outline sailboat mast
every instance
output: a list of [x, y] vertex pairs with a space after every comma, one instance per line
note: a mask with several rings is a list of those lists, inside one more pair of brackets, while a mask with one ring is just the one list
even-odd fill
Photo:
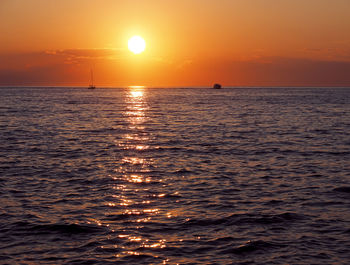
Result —
[[91, 67], [90, 72], [90, 76], [91, 74], [90, 79], [90, 83], [88, 89], [95, 89], [93, 77], [93, 72]]

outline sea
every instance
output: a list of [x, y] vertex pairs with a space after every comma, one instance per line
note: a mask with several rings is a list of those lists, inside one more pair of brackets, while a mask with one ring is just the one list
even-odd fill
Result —
[[74, 87], [0, 87], [0, 264], [238, 264], [350, 264], [350, 88], [265, 87], [212, 89], [208, 88], [156, 88], [138, 87], [89, 89]]

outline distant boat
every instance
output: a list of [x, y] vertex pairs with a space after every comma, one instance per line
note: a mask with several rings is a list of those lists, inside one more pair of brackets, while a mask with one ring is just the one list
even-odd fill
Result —
[[93, 78], [93, 73], [92, 68], [90, 72], [91, 72], [90, 83], [90, 84], [88, 88], [89, 89], [95, 89], [96, 88], [93, 81], [94, 81]]
[[215, 85], [214, 83], [213, 89], [221, 89], [222, 88], [221, 84], [216, 83]]

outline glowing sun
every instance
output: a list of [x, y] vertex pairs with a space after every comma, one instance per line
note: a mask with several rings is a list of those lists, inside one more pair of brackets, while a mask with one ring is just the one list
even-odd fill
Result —
[[128, 49], [135, 54], [138, 54], [144, 51], [146, 47], [146, 43], [144, 39], [142, 37], [138, 36], [134, 36], [128, 40]]

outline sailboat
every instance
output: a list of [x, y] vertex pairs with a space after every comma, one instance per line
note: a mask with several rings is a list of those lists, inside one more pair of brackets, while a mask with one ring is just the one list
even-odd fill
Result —
[[90, 80], [90, 84], [88, 88], [89, 89], [95, 89], [96, 88], [93, 81], [93, 73], [92, 68], [90, 72], [91, 74]]

